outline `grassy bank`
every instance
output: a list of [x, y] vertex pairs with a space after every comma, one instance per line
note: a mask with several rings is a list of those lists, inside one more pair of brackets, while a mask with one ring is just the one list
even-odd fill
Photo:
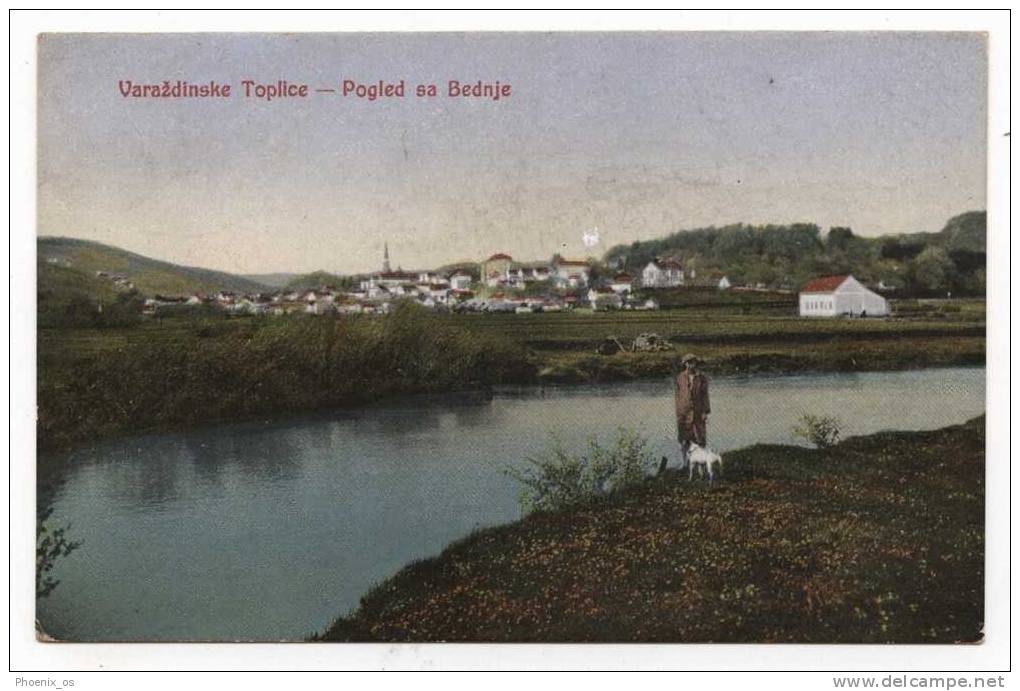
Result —
[[516, 523], [481, 531], [449, 547], [439, 557], [414, 563], [368, 593], [352, 616], [337, 620], [319, 637], [324, 640], [385, 641], [533, 641], [952, 642], [980, 640], [983, 620], [984, 490], [984, 418], [932, 432], [893, 432], [853, 438], [825, 451], [764, 444], [725, 454], [725, 477], [712, 488], [671, 471], [612, 498], [570, 510], [532, 515]]
[[[533, 314], [434, 314], [406, 305], [388, 316], [347, 318], [183, 316], [121, 328], [41, 328], [38, 333], [39, 448], [58, 449], [113, 435], [255, 416], [284, 415], [375, 400], [391, 396], [508, 384], [604, 382], [664, 376], [676, 354], [692, 350], [704, 358], [711, 374], [884, 370], [984, 363], [984, 301], [927, 302], [904, 305], [905, 316], [886, 320], [802, 320], [777, 311], [770, 303], [726, 302], [714, 295], [716, 301], [656, 312]], [[596, 354], [594, 346], [612, 336], [625, 344], [644, 332], [655, 332], [667, 339], [672, 351]]]
[[985, 339], [983, 335], [950, 335], [921, 335], [901, 334], [894, 337], [877, 339], [864, 336], [830, 336], [823, 340], [797, 342], [792, 340], [768, 341], [751, 344], [734, 344], [722, 339], [716, 342], [681, 342], [673, 344], [673, 352], [623, 352], [608, 356], [582, 351], [538, 351], [537, 357], [541, 365], [538, 375], [540, 380], [552, 383], [578, 383], [619, 381], [666, 376], [671, 370], [671, 360], [676, 354], [690, 351], [699, 354], [706, 362], [705, 368], [713, 375], [736, 375], [820, 372], [885, 371], [948, 366], [976, 366], [985, 364]]
[[435, 392], [527, 380], [534, 368], [523, 350], [487, 335], [433, 322], [429, 314], [410, 304], [382, 317], [339, 320], [306, 316], [287, 318], [182, 320], [124, 330], [40, 330], [38, 381], [38, 442], [41, 449], [59, 449], [86, 441], [134, 431], [158, 430], [214, 421], [260, 416], [292, 414], [327, 407], [351, 405], [396, 395]]

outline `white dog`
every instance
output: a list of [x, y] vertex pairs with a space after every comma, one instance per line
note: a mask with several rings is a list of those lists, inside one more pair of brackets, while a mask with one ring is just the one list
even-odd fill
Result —
[[690, 449], [688, 454], [689, 476], [689, 480], [693, 480], [695, 465], [707, 472], [710, 484], [714, 479], [715, 474], [714, 467], [716, 465], [720, 474], [723, 468], [723, 462], [721, 456], [707, 448], [697, 444], [691, 443]]

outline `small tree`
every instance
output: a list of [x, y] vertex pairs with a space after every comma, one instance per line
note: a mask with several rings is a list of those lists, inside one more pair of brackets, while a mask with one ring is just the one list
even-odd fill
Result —
[[799, 419], [799, 424], [792, 429], [794, 436], [804, 439], [818, 448], [828, 448], [838, 444], [840, 437], [840, 421], [835, 416], [817, 416], [809, 414], [804, 414]]
[[48, 519], [52, 512], [52, 507], [46, 507], [40, 510], [37, 521], [36, 572], [35, 578], [37, 599], [47, 597], [56, 587], [60, 582], [50, 574], [58, 558], [67, 556], [81, 545], [81, 541], [71, 541], [66, 534], [69, 526], [56, 527], [49, 524]]

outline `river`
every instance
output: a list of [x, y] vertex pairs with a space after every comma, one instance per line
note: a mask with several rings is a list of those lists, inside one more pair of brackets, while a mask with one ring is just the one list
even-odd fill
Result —
[[[580, 448], [591, 434], [609, 440], [622, 425], [649, 437], [654, 452], [676, 458], [669, 381], [644, 381], [623, 384], [500, 391], [490, 397], [470, 394], [429, 397], [279, 421], [211, 425], [176, 433], [123, 438], [89, 446], [44, 464], [54, 469], [40, 477], [40, 497], [54, 506], [53, 521], [71, 525], [70, 536], [84, 544], [56, 566], [57, 589], [39, 602], [37, 617], [49, 635], [67, 640], [295, 640], [325, 627], [332, 618], [356, 606], [362, 594], [412, 560], [437, 554], [445, 545], [475, 529], [518, 519], [517, 485], [503, 470], [548, 448], [553, 433], [567, 448]], [[951, 368], [913, 371], [714, 379], [709, 444], [721, 452], [759, 442], [795, 443], [789, 431], [804, 412], [838, 415], [845, 436], [889, 429], [932, 429], [964, 421], [985, 411], [984, 368]]]

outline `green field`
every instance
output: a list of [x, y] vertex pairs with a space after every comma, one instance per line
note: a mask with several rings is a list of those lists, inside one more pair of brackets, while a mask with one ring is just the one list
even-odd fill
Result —
[[676, 343], [718, 342], [793, 341], [825, 340], [833, 337], [882, 338], [916, 335], [952, 335], [973, 334], [975, 327], [984, 328], [984, 301], [957, 301], [952, 304], [959, 312], [942, 312], [946, 303], [933, 303], [930, 309], [890, 319], [802, 319], [795, 316], [795, 308], [782, 309], [724, 306], [709, 308], [697, 306], [655, 311], [592, 312], [584, 309], [561, 313], [515, 314], [467, 314], [437, 315], [438, 319], [524, 344], [539, 350], [582, 350], [602, 339], [613, 336], [627, 341], [644, 332], [655, 332]]
[[[592, 312], [584, 309], [566, 313], [530, 314], [468, 314], [438, 316], [442, 321], [521, 345], [533, 353], [539, 365], [539, 379], [562, 382], [600, 381], [666, 375], [676, 354], [692, 351], [704, 359], [709, 370], [719, 374], [769, 372], [900, 369], [957, 364], [980, 364], [984, 362], [985, 305], [983, 300], [933, 301], [893, 303], [897, 316], [886, 319], [803, 319], [793, 316], [795, 308], [792, 303], [779, 307], [764, 295], [759, 305], [744, 303], [697, 304], [660, 311]], [[622, 352], [609, 356], [596, 354], [596, 345], [611, 337], [627, 348], [638, 334], [654, 332], [670, 341], [673, 352]]]

